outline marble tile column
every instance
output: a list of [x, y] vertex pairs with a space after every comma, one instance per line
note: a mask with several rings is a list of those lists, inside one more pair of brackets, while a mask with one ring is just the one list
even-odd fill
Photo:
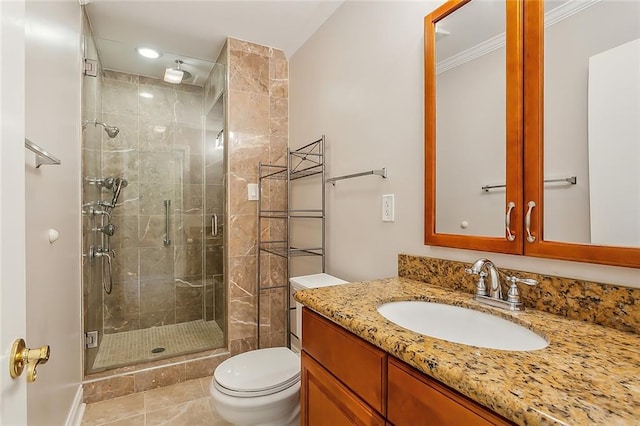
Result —
[[[240, 352], [257, 347], [257, 218], [257, 201], [247, 201], [246, 184], [258, 182], [258, 162], [286, 165], [286, 152], [288, 144], [288, 62], [282, 50], [240, 40], [229, 38], [224, 52], [228, 65], [228, 156], [227, 161], [228, 193], [228, 337], [232, 352]], [[285, 291], [269, 290], [261, 293], [261, 333], [264, 337], [262, 346], [282, 345], [286, 342]], [[286, 284], [286, 268], [281, 260], [267, 258], [261, 267], [271, 280]], [[269, 197], [269, 202], [286, 205], [286, 188], [281, 185], [264, 185], [262, 197]], [[266, 225], [260, 230], [266, 237], [276, 232], [283, 233], [284, 227]]]

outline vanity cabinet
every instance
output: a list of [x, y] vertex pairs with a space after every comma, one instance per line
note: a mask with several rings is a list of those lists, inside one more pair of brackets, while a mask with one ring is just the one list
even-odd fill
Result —
[[352, 424], [384, 426], [386, 421], [378, 412], [370, 407], [356, 394], [338, 380], [326, 369], [303, 351], [301, 355], [302, 363], [301, 417], [303, 425], [325, 426], [347, 425]]
[[637, 116], [640, 111], [640, 84], [637, 79], [640, 41], [640, 2], [559, 2], [536, 0], [517, 0], [486, 2], [479, 0], [450, 0], [425, 17], [425, 244], [432, 245], [640, 268], [640, 193]]
[[471, 425], [507, 425], [512, 424], [466, 397], [460, 394], [394, 358], [389, 357], [388, 376], [388, 421], [396, 425], [411, 425], [428, 424], [444, 426]]
[[[329, 321], [303, 307], [303, 336], [302, 343], [303, 351], [313, 358], [356, 394], [367, 404], [383, 415], [386, 413], [386, 398], [387, 354], [383, 351], [368, 343]], [[303, 366], [303, 389], [305, 380]]]
[[313, 426], [324, 425], [330, 426], [349, 425], [384, 425], [411, 426], [419, 424], [442, 425], [512, 425], [508, 421], [452, 389], [432, 379], [312, 311], [303, 308], [303, 323], [301, 395], [301, 424]]

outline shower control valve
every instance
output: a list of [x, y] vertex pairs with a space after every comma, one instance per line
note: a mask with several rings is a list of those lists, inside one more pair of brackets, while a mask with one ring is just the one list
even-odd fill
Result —
[[106, 249], [100, 246], [96, 247], [92, 245], [89, 248], [88, 257], [90, 262], [93, 262], [94, 259], [98, 257], [105, 257], [110, 260], [115, 257], [115, 251], [111, 249]]
[[85, 180], [88, 184], [93, 185], [97, 185], [97, 186], [105, 188], [110, 189], [113, 187], [115, 179], [112, 177], [101, 178], [91, 177], [85, 177]]
[[110, 221], [111, 216], [110, 212], [109, 212], [106, 210], [97, 209], [94, 207], [89, 207], [87, 214], [91, 216], [102, 215], [106, 215], [109, 219]]

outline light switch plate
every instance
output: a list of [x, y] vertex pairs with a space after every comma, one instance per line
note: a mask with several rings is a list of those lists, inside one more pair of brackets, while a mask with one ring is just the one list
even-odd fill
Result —
[[395, 209], [394, 194], [387, 194], [382, 196], [382, 222], [394, 222], [395, 218], [394, 209]]
[[248, 200], [251, 201], [259, 200], [259, 197], [258, 184], [250, 183], [247, 186], [248, 196]]

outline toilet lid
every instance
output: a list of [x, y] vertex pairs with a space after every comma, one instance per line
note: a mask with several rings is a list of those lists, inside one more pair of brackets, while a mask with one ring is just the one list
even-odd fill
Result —
[[250, 351], [232, 357], [221, 363], [214, 372], [214, 379], [216, 386], [221, 392], [233, 395], [243, 395], [260, 396], [274, 393], [287, 388], [298, 382], [300, 378], [300, 358], [287, 347], [277, 347]]

